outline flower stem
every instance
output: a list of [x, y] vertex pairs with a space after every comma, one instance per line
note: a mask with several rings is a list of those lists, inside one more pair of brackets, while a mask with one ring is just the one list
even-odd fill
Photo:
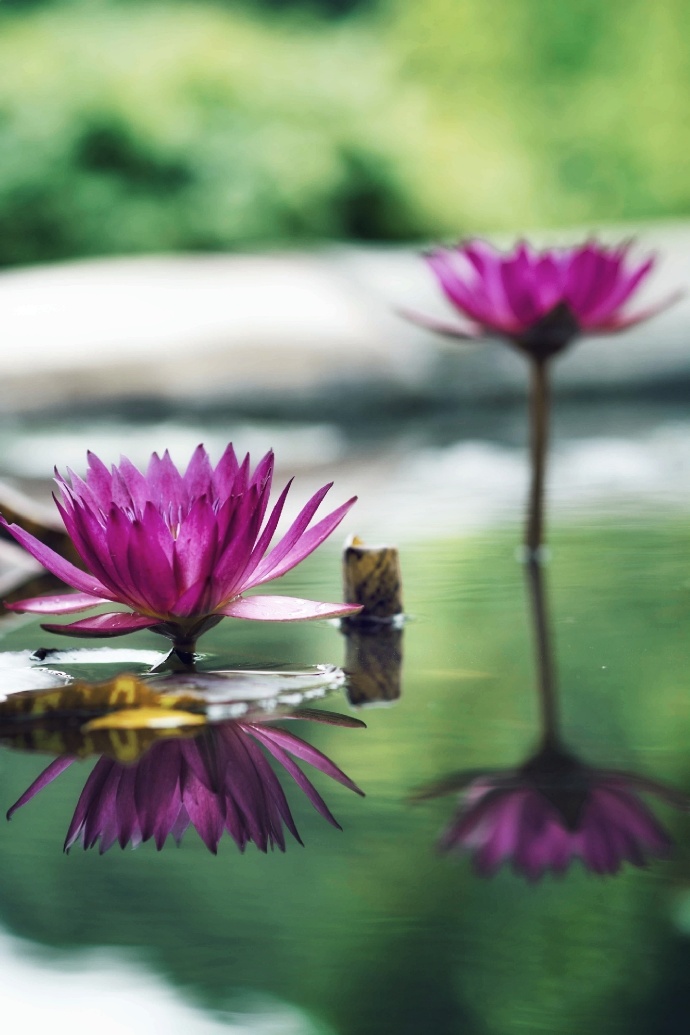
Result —
[[548, 441], [550, 400], [548, 360], [543, 358], [532, 358], [530, 362], [530, 444], [531, 478], [525, 539], [525, 544], [528, 561], [537, 556], [544, 539], [544, 496], [546, 457]]
[[526, 568], [534, 633], [535, 654], [537, 669], [537, 685], [541, 712], [543, 744], [553, 746], [559, 743], [559, 727], [558, 700], [555, 669], [552, 648], [552, 640], [549, 625], [543, 567], [535, 556], [527, 560]]
[[195, 643], [187, 644], [180, 644], [175, 642], [170, 651], [160, 663], [154, 667], [153, 672], [196, 672]]

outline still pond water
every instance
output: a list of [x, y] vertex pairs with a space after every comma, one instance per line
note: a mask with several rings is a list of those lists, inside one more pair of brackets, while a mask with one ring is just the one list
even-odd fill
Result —
[[[506, 863], [493, 876], [481, 876], [467, 853], [439, 851], [437, 842], [457, 811], [458, 793], [414, 802], [414, 791], [462, 771], [518, 768], [538, 747], [540, 715], [532, 614], [524, 567], [514, 556], [520, 530], [514, 519], [485, 531], [408, 535], [401, 551], [407, 623], [397, 639], [374, 651], [377, 679], [388, 699], [365, 704], [355, 679], [316, 705], [365, 720], [366, 730], [302, 722], [289, 726], [343, 769], [367, 794], [363, 799], [313, 769], [310, 775], [343, 829], [328, 825], [285, 771], [279, 771], [304, 847], [287, 834], [287, 850], [261, 853], [250, 843], [243, 855], [226, 835], [214, 857], [193, 829], [159, 853], [151, 842], [132, 850], [61, 852], [65, 834], [93, 760], [76, 763], [15, 814], [0, 836], [0, 991], [9, 1011], [20, 1008], [24, 1031], [94, 1029], [101, 1033], [153, 1031], [303, 1035], [569, 1033], [682, 1033], [690, 1029], [690, 814], [642, 795], [673, 844], [665, 858], [652, 858], [644, 869], [625, 862], [614, 876], [598, 876], [576, 859], [564, 874], [531, 881]], [[634, 773], [690, 793], [689, 603], [688, 527], [685, 512], [646, 507], [589, 509], [586, 516], [556, 508], [545, 575], [563, 742], [578, 758], [597, 768]], [[225, 621], [201, 641], [205, 667], [298, 668], [325, 663], [352, 669], [357, 653], [335, 624], [283, 626]], [[281, 582], [280, 592], [327, 600], [340, 599], [339, 545], [331, 542]], [[18, 798], [50, 760], [46, 756], [4, 749], [0, 757], [3, 810]], [[33, 619], [10, 617], [0, 629], [5, 653], [71, 645], [44, 633]], [[114, 672], [109, 664], [80, 664], [65, 658], [54, 668], [99, 679]], [[133, 651], [160, 652], [161, 639], [145, 632], [113, 644]], [[2, 689], [19, 679], [28, 655], [3, 655]], [[143, 671], [152, 658], [133, 655], [126, 668]]]

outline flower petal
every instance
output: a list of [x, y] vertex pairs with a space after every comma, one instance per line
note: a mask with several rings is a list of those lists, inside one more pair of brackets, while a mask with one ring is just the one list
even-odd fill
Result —
[[357, 500], [356, 495], [325, 517], [306, 532], [301, 521], [302, 515], [309, 512], [306, 507], [285, 536], [258, 567], [248, 581], [241, 586], [242, 591], [279, 577], [294, 567], [316, 549], [336, 528]]
[[21, 545], [50, 572], [74, 588], [83, 592], [112, 599], [107, 588], [93, 575], [81, 570], [41, 542], [36, 538], [16, 525], [10, 525], [0, 514], [0, 523], [13, 537]]
[[397, 310], [398, 314], [422, 327], [439, 334], [464, 340], [473, 340], [485, 334], [482, 324], [467, 321], [461, 324], [447, 321], [402, 307]]
[[303, 761], [307, 762], [334, 780], [363, 797], [364, 793], [333, 761], [317, 749], [292, 733], [275, 726], [260, 726], [256, 724], [247, 724], [241, 723], [241, 725], [251, 727], [251, 733], [265, 744], [270, 751], [270, 744], [279, 744], [282, 748]]
[[229, 443], [224, 452], [213, 473], [213, 482], [216, 494], [219, 499], [224, 499], [230, 497], [239, 468], [239, 466], [233, 444]]
[[58, 634], [80, 637], [106, 637], [122, 635], [145, 628], [150, 628], [160, 624], [160, 619], [126, 612], [112, 612], [102, 614], [67, 625], [41, 624], [44, 630]]
[[218, 612], [229, 617], [265, 621], [301, 621], [335, 617], [343, 617], [357, 613], [361, 610], [360, 606], [338, 603], [320, 602], [306, 599], [283, 596], [259, 595], [245, 598], [240, 597], [228, 604]]
[[50, 783], [76, 760], [76, 756], [72, 755], [67, 755], [57, 758], [47, 766], [39, 776], [9, 809], [6, 815], [8, 820], [12, 818], [13, 814], [21, 807], [29, 801], [41, 790]]
[[600, 332], [613, 333], [620, 332], [647, 320], [657, 315], [687, 296], [683, 289], [679, 289], [661, 300], [642, 309], [627, 315], [614, 315], [605, 321], [589, 328], [594, 333]]
[[212, 492], [212, 478], [213, 472], [208, 455], [201, 443], [196, 449], [189, 463], [183, 478], [184, 489], [190, 502], [201, 496], [208, 495]]
[[[128, 566], [139, 595], [145, 603], [145, 609], [161, 616], [170, 614], [178, 595], [171, 562], [163, 546], [165, 529], [161, 516], [151, 502], [147, 504], [143, 518], [132, 521], [130, 531], [127, 553]], [[171, 542], [171, 535], [167, 531], [167, 538]]]
[[45, 596], [29, 598], [11, 603], [6, 603], [5, 607], [14, 611], [37, 614], [68, 614], [86, 610], [95, 606], [113, 603], [108, 599], [83, 593], [81, 594], [63, 594], [52, 596]]

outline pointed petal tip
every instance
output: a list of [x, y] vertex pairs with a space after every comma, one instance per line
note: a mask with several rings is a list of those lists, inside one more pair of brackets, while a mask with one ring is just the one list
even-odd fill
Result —
[[465, 341], [472, 341], [481, 336], [481, 328], [474, 325], [468, 320], [466, 325], [454, 324], [405, 307], [396, 307], [394, 311], [400, 317], [418, 326], [443, 336]]

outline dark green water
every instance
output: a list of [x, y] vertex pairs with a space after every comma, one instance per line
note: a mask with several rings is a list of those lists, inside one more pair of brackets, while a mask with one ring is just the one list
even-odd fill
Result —
[[[690, 992], [686, 979], [690, 953], [690, 815], [653, 805], [676, 845], [671, 858], [600, 879], [575, 861], [566, 876], [530, 884], [506, 867], [490, 880], [475, 876], [468, 859], [440, 855], [433, 846], [454, 810], [453, 797], [410, 805], [409, 791], [454, 770], [515, 765], [534, 747], [537, 724], [533, 649], [522, 567], [514, 558], [514, 532], [409, 547], [402, 552], [406, 610], [413, 616], [403, 633], [402, 697], [392, 705], [359, 710], [367, 730], [300, 725], [299, 733], [336, 761], [367, 793], [363, 800], [316, 773], [314, 780], [343, 827], [342, 833], [325, 824], [296, 787], [283, 780], [305, 846], [263, 856], [251, 844], [243, 856], [228, 839], [213, 858], [190, 827], [180, 848], [121, 850], [61, 853], [64, 835], [91, 762], [76, 764], [30, 803], [0, 833], [0, 924], [39, 950], [43, 975], [86, 966], [83, 951], [114, 947], [135, 966], [142, 986], [170, 983], [183, 999], [232, 1032], [367, 1035], [381, 1032], [479, 1035], [686, 1032], [690, 1024]], [[690, 791], [690, 719], [688, 622], [690, 597], [687, 524], [679, 519], [625, 523], [602, 520], [555, 527], [547, 575], [566, 740], [590, 764], [639, 772]], [[224, 659], [253, 665], [343, 663], [344, 638], [331, 624], [268, 625], [227, 621], [206, 635], [200, 646]], [[281, 582], [279, 591], [325, 599], [340, 598], [337, 546], [328, 546]], [[45, 758], [4, 751], [0, 757], [1, 805], [9, 806], [44, 767]], [[59, 645], [32, 622], [11, 623], [1, 644], [4, 649]], [[159, 649], [159, 638], [144, 632], [116, 644]], [[70, 1023], [80, 1024], [79, 991], [71, 1001]], [[201, 1012], [179, 1030], [203, 1032]], [[351, 712], [343, 697], [334, 697], [324, 707]]]

